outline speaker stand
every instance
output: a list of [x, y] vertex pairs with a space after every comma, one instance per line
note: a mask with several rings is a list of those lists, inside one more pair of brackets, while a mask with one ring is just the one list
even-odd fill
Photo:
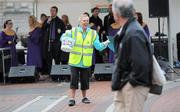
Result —
[[161, 37], [160, 33], [161, 35], [160, 27], [161, 29], [160, 24], [160, 17], [158, 17], [158, 36], [159, 44], [160, 56], [162, 55], [162, 48]]

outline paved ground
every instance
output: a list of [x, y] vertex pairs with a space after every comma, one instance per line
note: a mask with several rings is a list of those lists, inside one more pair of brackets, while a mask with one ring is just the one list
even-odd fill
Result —
[[[99, 81], [91, 82], [91, 89], [88, 91], [88, 95], [92, 102], [91, 104], [82, 104], [81, 101], [81, 92], [77, 91], [76, 99], [77, 103], [77, 105], [73, 107], [67, 107], [68, 99], [69, 87], [69, 83], [60, 83], [50, 82], [45, 81], [43, 82], [33, 83], [23, 84], [25, 83], [19, 84], [8, 84], [6, 85], [0, 84], [0, 112], [112, 112], [113, 107], [112, 102], [113, 94], [110, 89], [110, 85], [111, 85], [110, 81]], [[176, 81], [178, 82], [169, 82], [165, 85], [163, 94], [160, 96], [149, 95], [147, 102], [146, 101], [144, 112], [180, 112], [180, 81]]]
[[172, 81], [168, 82], [167, 83], [164, 87], [163, 90], [163, 94], [159, 96], [157, 95], [152, 95], [150, 94], [147, 101], [145, 105], [144, 112], [180, 112], [180, 80], [175, 81], [177, 82]]

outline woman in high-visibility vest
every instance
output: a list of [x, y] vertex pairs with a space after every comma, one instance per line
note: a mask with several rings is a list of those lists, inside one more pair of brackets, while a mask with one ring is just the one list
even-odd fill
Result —
[[86, 95], [86, 90], [90, 89], [89, 88], [89, 77], [91, 72], [90, 68], [92, 64], [92, 58], [94, 46], [97, 50], [101, 51], [104, 50], [107, 46], [109, 42], [109, 40], [108, 40], [104, 42], [100, 43], [98, 34], [97, 33], [95, 30], [90, 29], [89, 24], [89, 17], [85, 14], [84, 14], [79, 17], [80, 24], [79, 26], [66, 31], [62, 36], [61, 39], [61, 41], [65, 39], [66, 38], [73, 38], [75, 41], [75, 43], [71, 51], [70, 52], [69, 60], [69, 64], [71, 67], [71, 80], [70, 84], [71, 94], [68, 106], [73, 106], [76, 104], [75, 101], [75, 93], [78, 88], [79, 78], [80, 80], [82, 93], [83, 99], [82, 98], [82, 103], [89, 104], [90, 102]]

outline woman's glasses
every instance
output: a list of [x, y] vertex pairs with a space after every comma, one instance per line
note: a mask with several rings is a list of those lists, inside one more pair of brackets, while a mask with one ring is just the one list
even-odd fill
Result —
[[14, 23], [11, 22], [9, 23], [8, 24], [8, 25], [12, 25]]

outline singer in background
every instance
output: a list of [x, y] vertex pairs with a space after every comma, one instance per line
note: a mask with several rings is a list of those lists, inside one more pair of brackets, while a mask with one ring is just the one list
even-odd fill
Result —
[[[42, 74], [43, 75], [47, 75], [48, 73], [48, 68], [49, 70], [48, 63], [48, 45], [49, 41], [48, 34], [48, 29], [43, 29], [45, 30], [42, 29], [42, 36], [41, 40], [42, 44], [41, 48], [42, 50], [42, 72], [41, 70]], [[43, 26], [48, 17], [46, 14], [42, 13], [40, 17], [41, 23], [40, 21], [41, 25], [41, 29]]]
[[136, 12], [136, 15], [135, 16], [141, 26], [142, 26], [148, 37], [150, 37], [150, 32], [147, 24], [145, 22], [144, 24], [142, 13], [140, 12]]
[[58, 10], [59, 9], [55, 6], [51, 7], [50, 11], [51, 15], [44, 23], [42, 27], [43, 30], [47, 30], [48, 32], [49, 42], [47, 46], [48, 46], [48, 52], [49, 56], [48, 58], [49, 62], [48, 60], [49, 74], [50, 72], [50, 70], [52, 63], [53, 58], [55, 60], [55, 64], [60, 64], [61, 55], [61, 51], [60, 49], [61, 45], [60, 40], [59, 42], [61, 36], [65, 31], [65, 26], [62, 20], [57, 16]]
[[3, 31], [0, 32], [0, 38], [1, 36], [0, 41], [0, 47], [3, 48], [10, 48], [12, 58], [11, 56], [11, 66], [17, 66], [18, 64], [17, 58], [16, 47], [17, 41], [16, 43], [17, 37], [16, 32], [11, 28], [13, 28], [13, 24], [12, 20], [6, 20], [4, 24], [4, 28]]
[[40, 24], [39, 24], [34, 16], [29, 16], [28, 20], [29, 24], [29, 31], [28, 42], [27, 57], [27, 65], [30, 66], [35, 66], [38, 72], [39, 73], [42, 66], [41, 48], [41, 41], [40, 41], [42, 36], [41, 35], [41, 31]]

